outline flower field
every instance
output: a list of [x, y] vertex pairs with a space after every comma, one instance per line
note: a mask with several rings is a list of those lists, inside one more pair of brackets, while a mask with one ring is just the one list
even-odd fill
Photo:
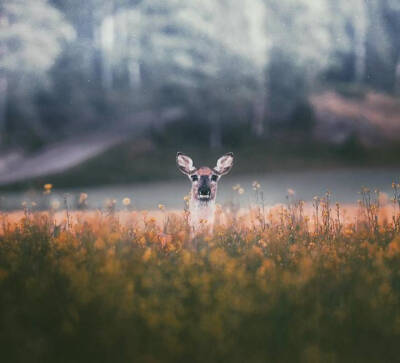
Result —
[[305, 204], [289, 196], [287, 205], [268, 208], [260, 202], [262, 196], [256, 184], [255, 192], [259, 202], [246, 212], [233, 205], [218, 208], [217, 225], [213, 234], [204, 233], [190, 240], [185, 212], [173, 212], [160, 205], [158, 212], [108, 209], [104, 211], [32, 211], [27, 208], [21, 213], [2, 214], [0, 220], [0, 348], [3, 362], [381, 362], [400, 361], [400, 238], [399, 185], [393, 184], [393, 198], [384, 200], [379, 194], [363, 189], [359, 205], [346, 208], [332, 202], [329, 194]]

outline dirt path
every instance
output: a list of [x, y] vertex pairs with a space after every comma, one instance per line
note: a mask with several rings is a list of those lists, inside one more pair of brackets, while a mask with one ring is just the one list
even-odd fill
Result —
[[122, 141], [125, 137], [116, 135], [93, 135], [60, 142], [54, 145], [50, 145], [37, 153], [26, 157], [20, 154], [15, 154], [11, 158], [9, 154], [4, 161], [3, 158], [0, 173], [0, 185], [3, 185], [24, 180], [51, 174], [55, 174], [64, 171], [81, 163], [105, 151], [114, 145]]

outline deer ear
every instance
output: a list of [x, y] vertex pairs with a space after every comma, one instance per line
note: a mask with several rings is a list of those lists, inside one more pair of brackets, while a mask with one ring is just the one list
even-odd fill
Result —
[[221, 157], [217, 160], [217, 164], [215, 168], [213, 169], [220, 175], [224, 175], [228, 173], [231, 169], [232, 168], [234, 159], [233, 154], [234, 153], [230, 152]]
[[196, 169], [193, 164], [193, 163], [192, 159], [188, 156], [180, 152], [178, 152], [176, 158], [177, 165], [181, 172], [187, 175], [193, 173]]

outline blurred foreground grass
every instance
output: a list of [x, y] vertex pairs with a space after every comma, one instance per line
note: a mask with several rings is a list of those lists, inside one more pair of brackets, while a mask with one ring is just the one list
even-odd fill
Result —
[[189, 242], [185, 214], [168, 212], [161, 205], [158, 213], [107, 210], [103, 212], [32, 212], [26, 209], [24, 215], [6, 214], [1, 215], [0, 260], [0, 336], [1, 360], [5, 362], [368, 362], [396, 362], [399, 356], [400, 322], [400, 241], [399, 185], [394, 185], [394, 204], [383, 207], [379, 196], [364, 189], [358, 208], [346, 212], [338, 205], [331, 205], [329, 195], [315, 199], [309, 206], [289, 200], [288, 205], [266, 209], [261, 203], [245, 213], [232, 207], [219, 211], [219, 224], [213, 234], [204, 234]]

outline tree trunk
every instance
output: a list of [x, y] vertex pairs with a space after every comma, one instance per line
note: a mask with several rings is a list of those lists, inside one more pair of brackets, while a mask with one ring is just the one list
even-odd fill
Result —
[[264, 81], [260, 85], [257, 93], [253, 102], [253, 117], [251, 126], [253, 134], [257, 137], [261, 137], [265, 135], [268, 131], [268, 126], [267, 128], [264, 122], [266, 117], [267, 106], [268, 100], [268, 78], [266, 72], [262, 72], [260, 76]]
[[136, 89], [140, 88], [141, 80], [141, 74], [140, 65], [139, 61], [135, 60], [131, 60], [129, 64], [128, 65], [129, 78], [130, 86], [132, 89]]
[[8, 97], [8, 81], [6, 77], [7, 76], [0, 76], [0, 146], [2, 146], [5, 140], [6, 120], [7, 101]]
[[265, 101], [266, 103], [265, 95], [265, 91], [263, 91], [258, 94], [253, 102], [253, 111], [252, 126], [252, 130], [253, 134], [257, 137], [260, 137], [264, 135], [265, 130], [264, 126], [265, 108]]
[[354, 22], [355, 37], [354, 42], [354, 50], [355, 62], [354, 75], [356, 83], [361, 83], [365, 80], [366, 66], [366, 52], [367, 30], [367, 22], [368, 16], [366, 6], [364, 0], [359, 0], [359, 9], [358, 14]]
[[211, 132], [210, 133], [210, 148], [213, 149], [218, 149], [222, 147], [222, 135], [221, 124], [219, 118], [216, 116], [212, 116], [210, 119]]
[[400, 53], [397, 58], [397, 60], [395, 70], [395, 91], [396, 95], [400, 95]]
[[[138, 24], [140, 24], [140, 15], [139, 11], [132, 11], [128, 12], [125, 12], [123, 16], [123, 39], [121, 40], [125, 45], [124, 55], [125, 59], [125, 63], [124, 67], [127, 72], [128, 76], [129, 85], [131, 89], [139, 89], [141, 84], [141, 68], [140, 64], [141, 44], [141, 36]], [[132, 23], [136, 24], [136, 34], [132, 34]]]
[[356, 34], [355, 47], [355, 80], [357, 83], [361, 83], [365, 80], [366, 64], [366, 36], [365, 32], [363, 32], [357, 35]]
[[112, 59], [114, 44], [114, 40], [115, 36], [114, 31], [114, 17], [112, 11], [110, 11], [110, 15], [104, 18], [101, 24], [100, 31], [101, 52], [102, 56], [102, 83], [105, 90], [111, 89], [113, 85], [113, 70]]

